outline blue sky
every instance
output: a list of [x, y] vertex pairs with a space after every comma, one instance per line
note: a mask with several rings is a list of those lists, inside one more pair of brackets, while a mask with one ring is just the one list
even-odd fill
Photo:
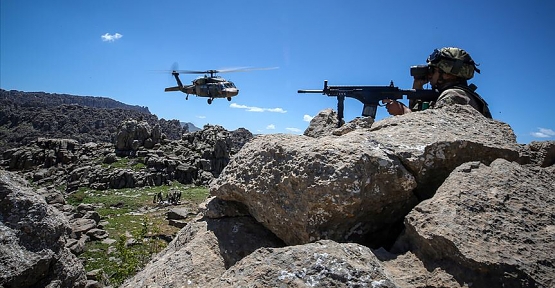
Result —
[[[142, 1], [0, 0], [0, 88], [8, 90], [39, 91], [87, 96], [104, 96], [129, 104], [146, 106], [160, 118], [191, 122], [200, 127], [207, 123], [221, 125], [230, 131], [244, 126], [254, 133], [303, 133], [311, 117], [326, 108], [336, 108], [336, 99], [318, 94], [297, 94], [297, 89], [321, 89], [325, 78], [332, 85], [388, 85], [391, 80], [402, 89], [411, 88], [410, 65], [423, 64], [433, 49], [448, 46], [461, 47], [470, 53], [482, 71], [472, 81], [489, 104], [494, 118], [509, 124], [515, 132], [519, 143], [555, 139], [555, 91], [552, 87], [555, 74], [555, 18], [553, 1], [377, 1], [332, 0], [309, 1]], [[220, 74], [238, 86], [241, 93], [230, 102], [218, 98], [209, 106], [204, 99], [191, 95], [187, 101], [181, 92], [164, 92], [164, 88], [176, 85], [170, 75], [154, 71], [170, 69], [176, 61], [180, 69], [201, 70], [240, 67], [278, 67], [280, 69]], [[346, 121], [361, 115], [362, 103], [347, 98], [345, 112]], [[181, 75], [183, 83], [190, 83], [197, 75]], [[390, 117], [384, 108], [379, 108], [377, 118]]]

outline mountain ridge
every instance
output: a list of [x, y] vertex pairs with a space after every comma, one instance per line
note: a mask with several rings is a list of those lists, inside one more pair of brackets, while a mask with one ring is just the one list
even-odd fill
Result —
[[161, 132], [165, 134], [168, 139], [175, 140], [180, 139], [183, 133], [189, 131], [181, 125], [180, 120], [170, 120], [160, 119], [145, 106], [129, 105], [106, 97], [82, 96], [41, 92], [26, 92], [15, 90], [9, 90], [0, 89], [0, 153], [12, 148], [26, 145], [40, 137], [53, 138], [71, 138], [83, 143], [88, 142], [114, 142], [113, 138], [120, 124], [126, 119], [145, 120], [152, 126], [159, 125]]

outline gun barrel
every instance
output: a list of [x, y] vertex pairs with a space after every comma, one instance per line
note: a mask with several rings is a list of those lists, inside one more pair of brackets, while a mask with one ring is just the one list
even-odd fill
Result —
[[298, 90], [298, 93], [319, 93], [324, 94], [324, 91], [322, 90]]

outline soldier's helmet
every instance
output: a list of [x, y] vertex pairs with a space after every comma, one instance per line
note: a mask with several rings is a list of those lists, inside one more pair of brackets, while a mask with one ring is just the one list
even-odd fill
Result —
[[480, 74], [480, 70], [476, 67], [478, 66], [471, 57], [465, 50], [459, 48], [451, 47], [445, 47], [440, 49], [435, 49], [432, 54], [428, 57], [427, 61], [428, 65], [432, 66], [437, 67], [444, 72], [448, 73], [467, 80], [473, 78], [475, 71]]

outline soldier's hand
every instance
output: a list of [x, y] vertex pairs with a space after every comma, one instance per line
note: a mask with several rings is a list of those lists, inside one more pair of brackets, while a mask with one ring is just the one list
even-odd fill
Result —
[[406, 113], [410, 113], [411, 112], [409, 108], [407, 107], [402, 103], [395, 100], [389, 99], [384, 99], [383, 101], [382, 99], [382, 104], [385, 104], [387, 110], [390, 115], [402, 115]]

